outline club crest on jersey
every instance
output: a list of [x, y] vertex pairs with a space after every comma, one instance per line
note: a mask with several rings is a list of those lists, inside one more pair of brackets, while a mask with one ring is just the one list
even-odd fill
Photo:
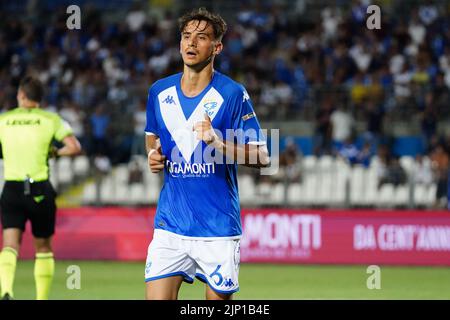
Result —
[[217, 102], [208, 102], [204, 104], [204, 108], [207, 114], [211, 117], [214, 112], [214, 110], [217, 106], [218, 105]]

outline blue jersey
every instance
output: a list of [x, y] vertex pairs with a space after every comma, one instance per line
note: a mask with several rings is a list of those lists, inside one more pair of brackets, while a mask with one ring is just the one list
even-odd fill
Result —
[[201, 93], [194, 97], [186, 97], [181, 90], [181, 73], [159, 80], [152, 85], [148, 93], [146, 134], [154, 134], [160, 137], [162, 152], [166, 157], [164, 173], [164, 182], [159, 199], [154, 224], [155, 229], [162, 229], [185, 237], [240, 237], [241, 233], [240, 211], [237, 178], [237, 164], [226, 160], [224, 156], [202, 141], [197, 139], [193, 127], [196, 122], [204, 120], [204, 113], [208, 114], [218, 135], [225, 140], [230, 140], [230, 132], [238, 132], [232, 138], [236, 144], [265, 144], [265, 137], [260, 132], [260, 127], [245, 87], [215, 70], [209, 84]]

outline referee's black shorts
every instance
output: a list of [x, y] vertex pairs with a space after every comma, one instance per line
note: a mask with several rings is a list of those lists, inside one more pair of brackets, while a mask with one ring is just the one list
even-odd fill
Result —
[[54, 235], [56, 215], [56, 192], [49, 181], [35, 182], [31, 184], [31, 191], [29, 195], [24, 195], [24, 183], [15, 181], [6, 181], [0, 199], [1, 217], [1, 221], [3, 229], [12, 228], [17, 228], [25, 231], [26, 222], [30, 219], [33, 237], [41, 238], [47, 238]]

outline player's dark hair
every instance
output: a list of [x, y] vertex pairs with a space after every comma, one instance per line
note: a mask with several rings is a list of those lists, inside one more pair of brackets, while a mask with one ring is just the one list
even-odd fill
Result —
[[37, 79], [31, 76], [26, 76], [21, 80], [19, 85], [19, 89], [23, 91], [28, 100], [30, 100], [36, 102], [40, 102], [42, 99], [44, 94], [44, 90], [42, 85], [40, 81]]
[[185, 14], [178, 20], [180, 33], [182, 33], [189, 22], [194, 21], [198, 21], [199, 25], [201, 21], [205, 21], [207, 23], [205, 29], [210, 25], [212, 26], [214, 33], [214, 38], [217, 40], [221, 40], [223, 36], [227, 30], [227, 24], [220, 15], [212, 13], [207, 10], [203, 7], [195, 9]]

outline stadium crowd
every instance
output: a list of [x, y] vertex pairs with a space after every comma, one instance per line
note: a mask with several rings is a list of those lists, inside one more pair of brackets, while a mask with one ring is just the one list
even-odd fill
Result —
[[[293, 10], [287, 10], [282, 2], [251, 4], [244, 1], [235, 12], [225, 39], [225, 48], [217, 62], [216, 69], [243, 83], [249, 92], [260, 120], [285, 120], [300, 119], [315, 122], [313, 153], [318, 155], [327, 154], [342, 156], [352, 163], [367, 164], [376, 153], [386, 166], [385, 180], [400, 184], [405, 178], [392, 148], [392, 140], [386, 127], [397, 121], [419, 121], [425, 151], [416, 157], [431, 156], [434, 176], [442, 186], [447, 185], [450, 139], [439, 131], [439, 121], [450, 120], [450, 7], [444, 2], [427, 1], [416, 5], [403, 1], [383, 1], [382, 27], [379, 31], [366, 29], [367, 1], [352, 1], [350, 5], [321, 7], [317, 19], [304, 19], [309, 1], [299, 1]], [[54, 21], [46, 21], [44, 8], [31, 8], [22, 20], [2, 9], [0, 16], [0, 107], [5, 111], [16, 106], [15, 93], [19, 79], [28, 73], [38, 75], [47, 87], [45, 108], [58, 111], [72, 125], [86, 152], [106, 171], [113, 164], [129, 161], [131, 154], [143, 154], [143, 134], [148, 86], [157, 79], [181, 70], [176, 13], [169, 11], [159, 17], [153, 15], [151, 7], [134, 5], [122, 20], [111, 21], [95, 6], [83, 6], [82, 30], [68, 30], [66, 24], [67, 15], [64, 7], [59, 8]], [[295, 146], [287, 148], [282, 158], [282, 165], [288, 167], [296, 163]], [[294, 165], [289, 171], [292, 179], [300, 179], [300, 174]], [[363, 129], [357, 128], [356, 123], [364, 123]]]

